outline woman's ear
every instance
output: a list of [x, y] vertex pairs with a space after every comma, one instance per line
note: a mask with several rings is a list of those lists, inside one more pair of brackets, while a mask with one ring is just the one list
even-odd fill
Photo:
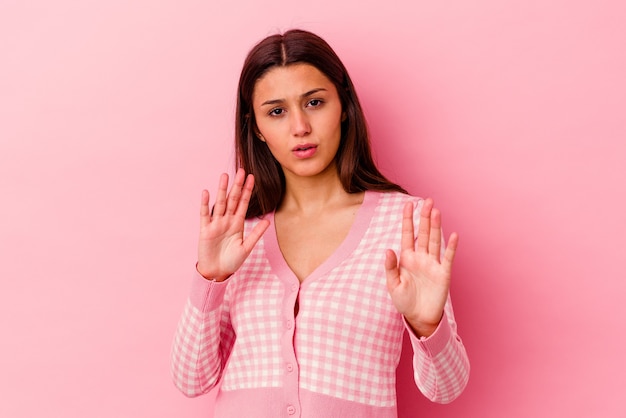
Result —
[[343, 113], [342, 111], [341, 122], [343, 122], [347, 119], [347, 115], [345, 111]]
[[[252, 121], [253, 128], [252, 128], [255, 135], [258, 138], [263, 142], [266, 142], [264, 137], [263, 136], [260, 132], [254, 121]], [[250, 122], [250, 118], [251, 119], [249, 112], [245, 117], [246, 118], [246, 122]]]
[[265, 139], [258, 129], [259, 128], [255, 127], [254, 130], [255, 135], [263, 142], [266, 142]]

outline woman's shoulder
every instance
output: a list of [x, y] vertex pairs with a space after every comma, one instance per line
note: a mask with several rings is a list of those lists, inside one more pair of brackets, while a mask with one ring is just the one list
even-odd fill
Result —
[[414, 206], [421, 205], [421, 203], [424, 199], [420, 197], [396, 191], [368, 191], [367, 194], [371, 195], [374, 201], [376, 199], [376, 205], [379, 210], [394, 210], [399, 208], [402, 209], [407, 202], [412, 202]]

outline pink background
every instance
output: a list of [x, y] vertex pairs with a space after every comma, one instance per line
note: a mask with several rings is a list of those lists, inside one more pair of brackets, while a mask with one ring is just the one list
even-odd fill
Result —
[[0, 11], [0, 403], [1, 417], [210, 417], [211, 396], [187, 400], [170, 383], [168, 366], [170, 343], [187, 291], [195, 259], [198, 203], [201, 187], [215, 188], [218, 173], [231, 169], [234, 98], [243, 57], [255, 41], [278, 30], [299, 27], [316, 31], [332, 44], [351, 72], [369, 118], [380, 168], [415, 194], [434, 197], [443, 212], [446, 231], [458, 230], [461, 238], [452, 291], [460, 329], [473, 364], [467, 391], [450, 406], [431, 405], [419, 395], [410, 379], [408, 358], [404, 356], [399, 377], [400, 417], [626, 417], [625, 390], [625, 274], [626, 52], [625, 7], [621, 1], [362, 1], [273, 2], [164, 0], [160, 1], [1, 0]]

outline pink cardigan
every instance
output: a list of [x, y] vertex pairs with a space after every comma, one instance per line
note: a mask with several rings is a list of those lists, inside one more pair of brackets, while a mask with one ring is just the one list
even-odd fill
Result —
[[[402, 317], [395, 309], [387, 292], [384, 265], [385, 249], [399, 250], [402, 207], [409, 198], [416, 202], [415, 221], [417, 225], [422, 200], [399, 193], [367, 192], [347, 237], [334, 253], [301, 283], [290, 270], [280, 252], [273, 223], [273, 214], [266, 215], [272, 224], [240, 269], [225, 282], [217, 283], [206, 280], [196, 273], [189, 298], [174, 338], [171, 366], [174, 383], [186, 396], [197, 396], [219, 387], [215, 408], [215, 417], [291, 418], [356, 417], [396, 417], [396, 369], [400, 357], [403, 335], [407, 326]], [[427, 338], [418, 338], [409, 330], [408, 334], [414, 351], [414, 380], [422, 393], [434, 402], [449, 403], [462, 392], [469, 378], [469, 362], [463, 345], [457, 333], [451, 304], [449, 299], [442, 320], [434, 334]], [[258, 220], [246, 220], [246, 231], [250, 230]], [[294, 317], [296, 298], [299, 304], [298, 314]]]

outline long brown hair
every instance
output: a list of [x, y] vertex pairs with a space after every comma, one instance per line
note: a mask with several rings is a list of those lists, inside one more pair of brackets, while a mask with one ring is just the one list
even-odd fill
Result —
[[345, 191], [349, 193], [355, 193], [367, 190], [406, 192], [402, 187], [389, 181], [380, 173], [373, 161], [366, 121], [352, 82], [345, 67], [330, 46], [320, 37], [310, 32], [294, 29], [281, 34], [272, 35], [259, 42], [248, 54], [241, 73], [238, 90], [235, 131], [237, 168], [241, 167], [255, 176], [255, 187], [248, 207], [247, 218], [263, 215], [278, 208], [285, 190], [285, 179], [281, 168], [265, 143], [257, 138], [255, 134], [256, 125], [252, 104], [252, 98], [256, 82], [268, 71], [275, 66], [286, 66], [297, 63], [305, 63], [314, 66], [326, 76], [336, 86], [346, 117], [342, 124], [340, 145], [335, 157], [339, 178]]

